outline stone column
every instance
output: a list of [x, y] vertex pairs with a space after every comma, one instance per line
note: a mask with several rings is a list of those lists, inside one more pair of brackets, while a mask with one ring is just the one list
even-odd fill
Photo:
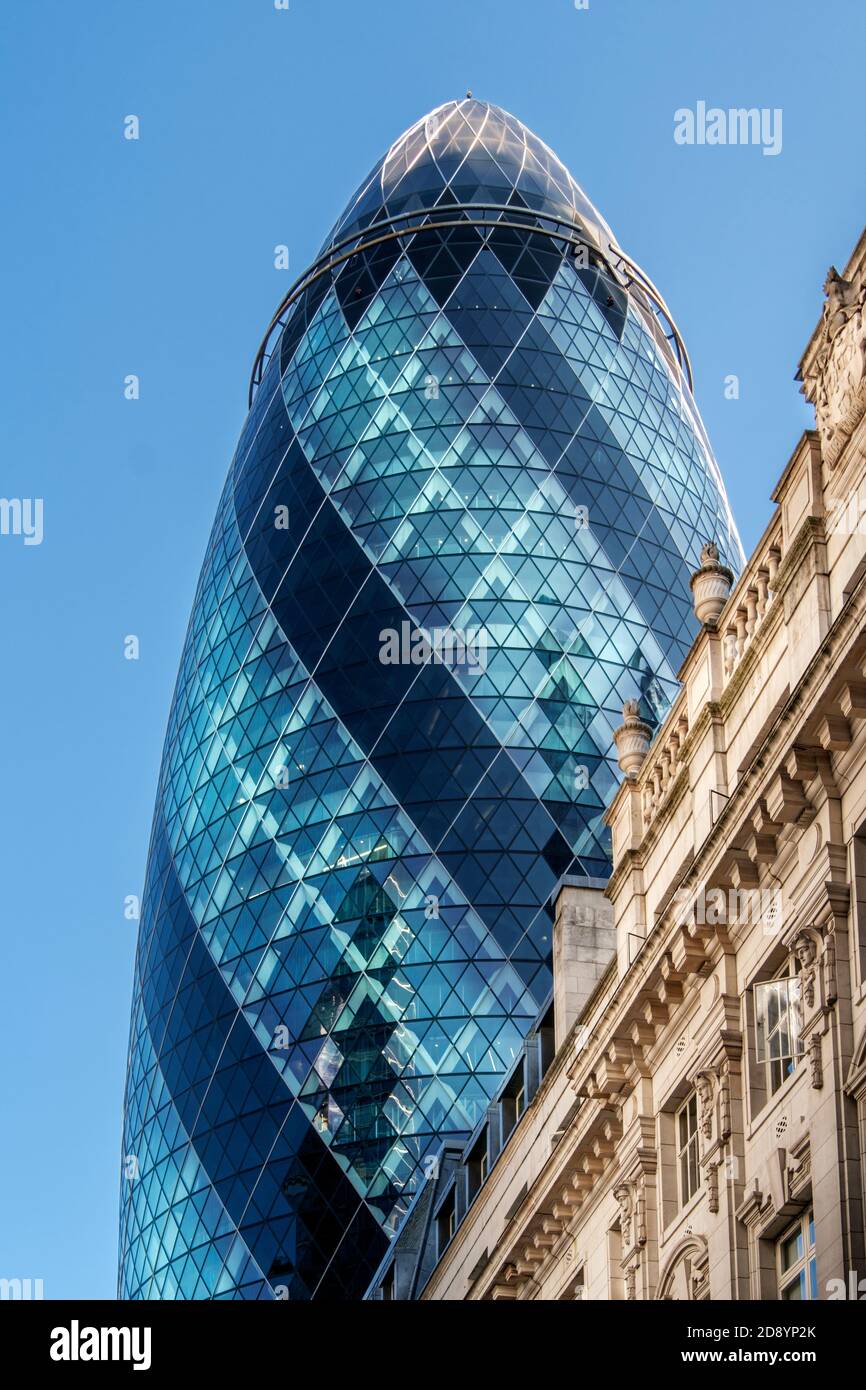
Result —
[[560, 890], [556, 903], [553, 939], [554, 1018], [556, 1050], [560, 1047], [616, 953], [616, 936], [612, 903], [604, 897], [602, 888], [565, 885]]

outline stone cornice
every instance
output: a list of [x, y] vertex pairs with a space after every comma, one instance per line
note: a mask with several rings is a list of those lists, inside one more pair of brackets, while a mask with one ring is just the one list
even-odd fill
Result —
[[[556, 1224], [561, 1227], [555, 1239], [543, 1248], [543, 1255], [538, 1260], [539, 1267], [546, 1259], [559, 1258], [568, 1223], [551, 1221], [550, 1211], [557, 1205], [557, 1192], [568, 1189], [576, 1174], [583, 1180], [585, 1176], [580, 1170], [581, 1158], [592, 1153], [592, 1144], [597, 1145], [604, 1128], [617, 1123], [615, 1109], [594, 1102], [583, 1109], [573, 1129], [552, 1152], [534, 1180], [522, 1202], [490, 1251], [489, 1264], [473, 1290], [473, 1297], [483, 1300], [501, 1280], [503, 1266], [520, 1262], [520, 1250], [531, 1245], [540, 1223]], [[593, 1181], [579, 1210], [586, 1211], [607, 1189], [607, 1177], [618, 1164], [618, 1159], [605, 1165], [604, 1182]]]
[[[799, 528], [778, 572], [776, 597], [770, 611], [726, 685], [718, 701], [706, 700], [701, 707], [684, 746], [683, 763], [675, 783], [637, 847], [626, 851], [616, 864], [605, 892], [613, 900], [620, 890], [623, 880], [634, 867], [644, 867], [688, 784], [688, 763], [692, 749], [711, 722], [725, 722], [748, 680], [764, 654], [783, 618], [785, 593], [789, 588], [804, 558], [815, 547], [826, 542], [823, 519], [808, 515]], [[720, 828], [725, 826], [734, 799], [732, 795], [698, 853], [702, 853], [720, 833]], [[613, 821], [620, 799], [629, 784], [623, 783], [604, 818], [608, 825]], [[681, 782], [682, 786], [674, 799], [674, 790]], [[830, 640], [832, 629], [824, 641]], [[786, 712], [791, 703], [786, 701]], [[652, 748], [647, 761], [652, 757]]]
[[796, 739], [790, 728], [795, 722], [799, 710], [799, 725], [807, 721], [813, 711], [803, 709], [810, 700], [817, 704], [816, 691], [822, 680], [826, 683], [829, 669], [828, 658], [839, 645], [853, 645], [861, 635], [866, 624], [866, 575], [864, 575], [819, 647], [758, 749], [754, 753], [750, 764], [731, 793], [706, 839], [696, 855], [693, 872], [698, 874], [709, 865], [721, 845], [729, 844], [733, 831], [757, 796], [758, 788], [778, 765]]
[[[554, 1148], [538, 1173], [520, 1205], [508, 1221], [495, 1244], [489, 1248], [488, 1264], [470, 1291], [469, 1298], [483, 1301], [503, 1279], [503, 1267], [519, 1259], [521, 1248], [532, 1241], [533, 1231], [546, 1216], [547, 1210], [553, 1201], [538, 1200], [536, 1193], [554, 1191], [566, 1185], [574, 1165], [574, 1147], [563, 1140]], [[472, 1238], [469, 1222], [473, 1212], [478, 1216], [484, 1204], [477, 1200], [460, 1225], [448, 1250], [456, 1252], [461, 1234], [464, 1243]], [[611, 1117], [594, 1105], [587, 1108], [592, 1111], [590, 1129]], [[437, 1265], [421, 1293], [423, 1298], [434, 1296], [438, 1269]], [[545, 1247], [545, 1257], [556, 1254], [558, 1238]], [[480, 1217], [483, 1224], [487, 1218], [483, 1213]]]
[[[821, 644], [752, 759], [695, 858], [683, 885], [712, 880], [712, 866], [718, 864], [733, 835], [772, 769], [779, 765], [795, 739], [791, 727], [799, 710], [801, 724], [812, 714], [805, 707], [819, 698], [819, 687], [828, 681], [828, 657], [857, 643], [866, 625], [866, 579], [864, 575]], [[658, 973], [682, 929], [670, 921], [651, 930], [639, 956], [623, 975], [618, 989], [593, 1024], [593, 1036], [604, 1041], [589, 1045], [572, 1075], [576, 1088], [603, 1063], [605, 1046], [624, 1032], [622, 1020], [632, 1012], [638, 999]], [[632, 865], [642, 865], [645, 856], [638, 850], [627, 852]], [[815, 529], [804, 524], [804, 552]], [[678, 1012], [684, 1000], [674, 1001], [670, 1014]], [[614, 897], [617, 888], [612, 879], [607, 890]]]
[[[520, 1126], [515, 1126], [493, 1164], [485, 1189], [485, 1198], [472, 1203], [459, 1225], [449, 1249], [456, 1253], [462, 1245], [474, 1238], [474, 1227], [480, 1221], [483, 1225], [488, 1219], [483, 1209], [485, 1201], [489, 1201], [498, 1180], [508, 1182], [507, 1149], [519, 1132], [522, 1138], [527, 1131], [521, 1126], [530, 1124], [538, 1115], [543, 1103], [573, 1058], [576, 1037], [584, 1026], [578, 1018], [573, 1025], [553, 1059], [526, 1111]], [[599, 981], [580, 1017], [585, 1017], [606, 992], [610, 992], [616, 981], [616, 963], [615, 958]], [[535, 1182], [541, 1182], [544, 1174], [554, 1169], [557, 1160], [562, 1161], [567, 1152], [565, 1138], [551, 1152]], [[496, 1268], [495, 1254], [500, 1248], [511, 1225], [518, 1221], [531, 1196], [531, 1188], [524, 1202], [516, 1212], [503, 1233], [502, 1238], [490, 1252], [489, 1268], [492, 1277]], [[487, 1285], [483, 1276], [476, 1282], [471, 1294], [473, 1298], [484, 1297], [479, 1291]], [[434, 1287], [438, 1266], [433, 1271], [428, 1282], [430, 1290]], [[428, 1296], [428, 1284], [421, 1291], [423, 1298]], [[579, 1124], [585, 1106], [573, 1122]], [[496, 1276], [486, 1282], [491, 1285], [497, 1282]]]
[[[758, 1236], [774, 1237], [811, 1196], [811, 1148], [819, 1146], [831, 1079], [858, 1097], [866, 1096], [866, 1041], [855, 1013], [866, 997], [850, 998], [863, 981], [848, 978], [849, 848], [844, 839], [863, 818], [860, 773], [866, 773], [866, 552], [842, 503], [866, 485], [866, 230], [841, 276], [830, 270], [823, 314], [803, 356], [804, 394], [815, 405], [818, 428], [803, 431], [772, 493], [773, 513], [736, 583], [711, 593], [697, 572], [691, 585], [701, 627], [679, 671], [681, 686], [651, 745], [647, 727], [628, 743], [629, 705], [615, 742], [627, 776], [603, 816], [614, 831], [615, 863], [604, 892], [615, 904], [617, 952], [558, 1049], [532, 1101], [423, 1291], [423, 1297], [520, 1300], [567, 1296], [586, 1260], [585, 1293], [602, 1298], [603, 1270], [593, 1252], [606, 1247], [607, 1270], [621, 1280], [625, 1297], [710, 1296], [709, 1260], [735, 1299], [771, 1286], [753, 1247]], [[764, 980], [787, 950], [799, 960], [805, 1058], [795, 1092], [816, 1102], [796, 1111], [745, 1067], [749, 1030], [743, 1004], [754, 978]], [[670, 1219], [668, 1183], [654, 1181], [671, 1136], [658, 1129], [660, 1112], [696, 1091], [697, 1141], [704, 1193]], [[768, 919], [749, 896], [770, 884], [776, 896]], [[684, 1252], [694, 1256], [695, 1271], [675, 1269]], [[704, 910], [721, 888], [723, 909]], [[841, 534], [830, 530], [831, 516], [846, 523]], [[606, 1232], [621, 1234], [614, 1253]]]
[[[803, 520], [794, 536], [786, 546], [773, 581], [773, 601], [752, 640], [731, 674], [724, 682], [718, 703], [723, 717], [727, 715], [783, 618], [786, 595], [799, 574], [805, 555], [827, 544], [823, 515], [809, 514]], [[681, 668], [680, 674], [687, 681], [701, 654], [730, 625], [754, 579], [754, 573], [759, 557], [781, 524], [781, 505], [777, 506], [759, 546], [745, 568], [718, 619], [713, 633], [701, 630]], [[634, 783], [643, 793], [658, 751], [672, 732], [682, 712], [685, 684], [655, 736], [644, 764]], [[806, 452], [815, 453], [817, 436], [813, 430], [803, 434], [773, 495], [779, 505], [784, 498], [787, 480], [800, 464]], [[708, 701], [704, 701], [678, 756], [678, 764], [687, 763], [695, 743], [696, 726]], [[624, 782], [619, 787], [604, 816], [605, 823], [610, 826], [618, 814], [629, 784]], [[654, 817], [654, 822], [664, 815], [670, 792]]]
[[[573, 1124], [542, 1167], [512, 1220], [508, 1222], [491, 1253], [489, 1269], [473, 1288], [471, 1297], [483, 1299], [502, 1283], [504, 1261], [522, 1288], [533, 1287], [534, 1274], [551, 1258], [558, 1258], [568, 1237], [569, 1218], [553, 1219], [547, 1209], [556, 1206], [555, 1190], [568, 1182], [573, 1171], [589, 1184], [578, 1210], [588, 1209], [600, 1195], [610, 1192], [610, 1175], [621, 1170], [623, 1142], [615, 1143], [612, 1158], [598, 1166], [597, 1176], [580, 1173], [580, 1163], [597, 1151], [599, 1133], [633, 1088], [634, 1078], [620, 1089], [585, 1102]], [[829, 677], [828, 657], [858, 642], [866, 619], [866, 575], [831, 628], [753, 758], [691, 866], [688, 878], [709, 879], [709, 865], [717, 862], [770, 770], [784, 758], [792, 740], [792, 725], [799, 710], [801, 725], [814, 713], [805, 707], [817, 701]], [[591, 1027], [590, 1043], [576, 1059], [572, 1056], [574, 1029], [554, 1068], [559, 1078], [567, 1061], [574, 1089], [580, 1091], [598, 1071], [604, 1074], [612, 1043], [628, 1034], [626, 1021], [652, 986], [665, 978], [662, 969], [685, 930], [670, 921], [651, 932], [639, 957], [626, 972], [614, 994], [597, 994], [597, 1016], [586, 1010], [576, 1026]], [[842, 886], [824, 878], [802, 907], [818, 916], [844, 909]], [[730, 1033], [710, 1060], [715, 1066], [725, 1057], [738, 1061], [743, 1044], [739, 1033]], [[761, 1204], [749, 1193], [740, 1208], [741, 1219], [756, 1219]], [[693, 997], [687, 990], [683, 996], [671, 995], [669, 1025]], [[801, 553], [805, 553], [816, 534], [815, 527], [803, 525]], [[643, 1053], [643, 1048], [619, 1045], [628, 1072], [630, 1057]], [[708, 722], [720, 713], [708, 703], [701, 714]], [[633, 866], [644, 856], [632, 850], [626, 856]], [[700, 957], [703, 949], [696, 941], [695, 949]], [[858, 1086], [860, 1075], [850, 1079]], [[613, 882], [607, 891], [616, 894]]]
[[803, 431], [771, 495], [771, 500], [778, 505], [783, 499], [792, 476], [807, 451], [820, 457], [820, 438], [816, 429], [809, 429]]

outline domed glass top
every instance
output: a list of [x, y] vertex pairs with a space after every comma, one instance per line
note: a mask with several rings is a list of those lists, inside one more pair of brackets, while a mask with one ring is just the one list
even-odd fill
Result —
[[447, 102], [416, 122], [396, 141], [359, 188], [323, 245], [324, 249], [374, 224], [403, 214], [463, 204], [507, 205], [527, 209], [579, 226], [603, 253], [615, 239], [610, 228], [553, 151], [514, 116], [494, 105], [470, 98]]

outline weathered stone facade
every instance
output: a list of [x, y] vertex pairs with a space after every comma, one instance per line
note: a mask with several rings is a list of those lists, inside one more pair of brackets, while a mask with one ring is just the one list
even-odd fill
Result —
[[556, 924], [556, 1046], [537, 1089], [469, 1198], [462, 1196], [420, 1297], [427, 1299], [763, 1299], [850, 1296], [850, 1272], [866, 1277], [862, 1209], [866, 1180], [866, 364], [863, 313], [866, 296], [866, 232], [842, 275], [828, 275], [826, 308], [800, 365], [805, 394], [816, 405], [818, 429], [801, 437], [773, 495], [774, 514], [736, 584], [707, 546], [693, 588], [703, 627], [681, 671], [682, 691], [648, 749], [636, 709], [627, 709], [619, 756], [627, 776], [609, 810], [615, 868], [601, 903], [592, 904], [593, 888], [563, 888]]

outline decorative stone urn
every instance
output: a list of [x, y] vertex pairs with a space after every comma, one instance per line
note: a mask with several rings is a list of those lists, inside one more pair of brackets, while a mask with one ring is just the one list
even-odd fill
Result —
[[719, 550], [713, 542], [709, 542], [702, 547], [700, 557], [701, 563], [700, 568], [691, 576], [690, 585], [692, 590], [694, 611], [699, 621], [705, 626], [713, 628], [729, 597], [734, 581], [734, 575], [729, 568], [720, 563]]
[[652, 728], [639, 717], [639, 701], [633, 699], [625, 701], [623, 708], [623, 724], [615, 730], [613, 737], [617, 751], [619, 767], [629, 780], [634, 780], [648, 753], [652, 737]]

